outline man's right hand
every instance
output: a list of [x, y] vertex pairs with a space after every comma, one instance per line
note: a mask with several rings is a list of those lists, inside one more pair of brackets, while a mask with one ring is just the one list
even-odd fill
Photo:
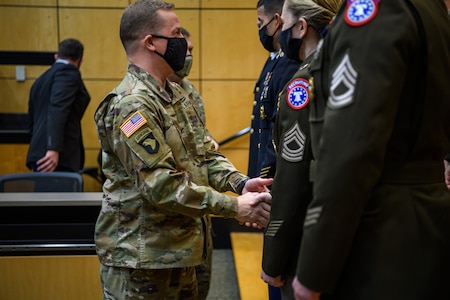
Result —
[[249, 223], [256, 224], [262, 228], [266, 226], [269, 220], [270, 214], [271, 202], [272, 198], [270, 194], [266, 192], [260, 193], [249, 192], [245, 194], [238, 197], [238, 215], [234, 218], [240, 222], [238, 223]]
[[54, 150], [47, 150], [46, 155], [42, 158], [36, 162], [37, 166], [37, 170], [40, 172], [53, 172], [56, 168], [58, 165], [59, 156], [59, 152]]

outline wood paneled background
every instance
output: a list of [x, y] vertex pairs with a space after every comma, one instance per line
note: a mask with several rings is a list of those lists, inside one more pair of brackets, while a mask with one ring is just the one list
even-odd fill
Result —
[[[189, 78], [195, 85], [203, 97], [206, 109], [207, 127], [216, 140], [220, 141], [250, 125], [253, 102], [253, 87], [267, 56], [259, 41], [256, 23], [256, 0], [173, 0], [180, 23], [190, 31], [194, 46], [194, 64]], [[0, 0], [0, 31], [2, 35], [0, 42], [0, 51], [57, 51], [58, 42], [69, 37], [79, 39], [85, 45], [84, 61], [81, 67], [82, 76], [92, 98], [91, 102], [82, 120], [84, 141], [86, 153], [86, 166], [97, 166], [96, 160], [99, 147], [93, 115], [103, 96], [119, 83], [126, 71], [127, 60], [119, 38], [119, 24], [123, 9], [133, 1], [125, 0]], [[48, 66], [25, 66], [26, 81], [22, 82], [15, 81], [15, 65], [0, 65], [0, 113], [26, 113], [29, 90], [34, 81]], [[0, 144], [0, 174], [29, 171], [25, 165], [27, 145]], [[245, 174], [247, 167], [249, 138], [248, 134], [222, 147], [222, 152]], [[94, 180], [85, 175], [85, 191], [99, 191], [100, 187]]]

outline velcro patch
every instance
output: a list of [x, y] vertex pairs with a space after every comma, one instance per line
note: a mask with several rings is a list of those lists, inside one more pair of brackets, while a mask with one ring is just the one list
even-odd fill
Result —
[[309, 94], [309, 81], [302, 78], [296, 78], [289, 83], [287, 87], [286, 101], [289, 106], [290, 107], [295, 110], [299, 110], [303, 108], [308, 104], [310, 99]]
[[156, 138], [155, 137], [152, 131], [148, 128], [145, 128], [138, 133], [137, 133], [135, 137], [134, 138], [136, 142], [137, 143], [143, 147], [148, 153], [153, 154], [157, 153], [158, 152], [160, 148], [160, 144]]
[[147, 120], [142, 116], [140, 112], [135, 112], [132, 116], [127, 119], [120, 127], [122, 131], [125, 135], [128, 138], [146, 123], [147, 123]]
[[347, 0], [347, 5], [344, 16], [345, 22], [351, 26], [360, 26], [365, 24], [372, 20], [376, 15], [378, 11], [378, 7], [380, 0]]

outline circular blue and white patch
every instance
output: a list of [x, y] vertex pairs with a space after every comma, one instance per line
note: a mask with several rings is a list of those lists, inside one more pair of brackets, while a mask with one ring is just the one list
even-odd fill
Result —
[[347, 24], [354, 26], [360, 26], [367, 23], [375, 17], [377, 13], [379, 0], [348, 0], [344, 18]]
[[291, 108], [295, 110], [299, 110], [303, 108], [308, 104], [310, 99], [309, 92], [309, 81], [302, 78], [296, 78], [289, 83], [287, 87], [287, 91], [286, 100], [288, 104]]

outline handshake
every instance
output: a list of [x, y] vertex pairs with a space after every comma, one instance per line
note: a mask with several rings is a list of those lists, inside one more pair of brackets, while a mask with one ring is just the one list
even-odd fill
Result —
[[261, 229], [267, 225], [269, 221], [272, 197], [267, 186], [272, 184], [273, 179], [254, 178], [247, 181], [242, 192], [242, 195], [238, 197], [238, 212], [235, 218], [240, 224], [245, 224], [245, 226]]

